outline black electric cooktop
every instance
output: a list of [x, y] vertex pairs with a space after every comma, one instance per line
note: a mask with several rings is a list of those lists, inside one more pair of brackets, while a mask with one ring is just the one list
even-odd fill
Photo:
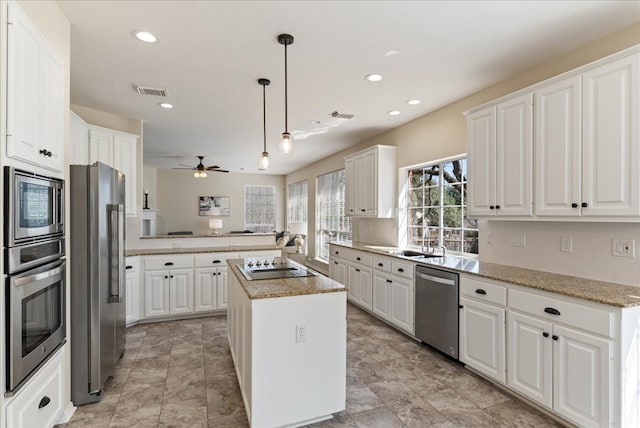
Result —
[[315, 273], [303, 268], [298, 265], [293, 263], [288, 260], [280, 260], [246, 259], [244, 264], [238, 264], [236, 265], [247, 280], [259, 280], [306, 277], [311, 276], [315, 276]]

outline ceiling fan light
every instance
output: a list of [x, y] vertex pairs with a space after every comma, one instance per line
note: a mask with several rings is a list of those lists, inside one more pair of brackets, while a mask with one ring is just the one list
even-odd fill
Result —
[[270, 162], [270, 157], [269, 153], [265, 151], [261, 153], [261, 155], [259, 163], [259, 170], [266, 170], [269, 168]]
[[207, 178], [208, 176], [205, 170], [203, 170], [197, 169], [194, 173], [194, 177], [197, 178]]
[[286, 155], [288, 155], [292, 154], [293, 150], [293, 138], [290, 133], [286, 132], [283, 132], [279, 147], [280, 151]]

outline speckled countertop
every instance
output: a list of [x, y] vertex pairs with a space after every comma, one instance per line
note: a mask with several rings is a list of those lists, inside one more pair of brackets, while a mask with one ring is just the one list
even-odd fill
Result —
[[275, 245], [258, 245], [236, 246], [222, 246], [218, 247], [214, 246], [208, 247], [180, 248], [167, 248], [145, 249], [129, 249], [125, 250], [125, 256], [155, 255], [178, 254], [204, 253], [221, 252], [261, 251], [262, 250], [278, 250], [282, 249]]
[[[245, 259], [228, 259], [227, 263], [231, 271], [242, 287], [245, 291], [249, 299], [261, 299], [316, 294], [334, 292], [347, 292], [347, 287], [321, 274], [315, 276], [295, 278], [256, 280], [250, 281], [245, 278], [240, 271], [237, 265], [243, 265]], [[309, 270], [313, 270], [308, 267], [300, 265], [290, 260], [294, 264], [300, 267]]]
[[236, 237], [243, 236], [275, 236], [275, 233], [233, 233], [219, 234], [215, 235], [210, 233], [208, 234], [202, 234], [180, 235], [163, 235], [143, 236], [139, 238], [143, 240], [162, 239], [173, 239], [206, 238]]
[[462, 273], [467, 273], [522, 286], [582, 299], [618, 307], [631, 307], [640, 305], [640, 287], [624, 285], [529, 269], [484, 262], [475, 259], [455, 256], [447, 256], [443, 258], [431, 258], [418, 261], [410, 258], [390, 254], [397, 248], [373, 246], [356, 243], [342, 243], [336, 242], [332, 244], [381, 255], [396, 257], [406, 260], [411, 260], [417, 264]]

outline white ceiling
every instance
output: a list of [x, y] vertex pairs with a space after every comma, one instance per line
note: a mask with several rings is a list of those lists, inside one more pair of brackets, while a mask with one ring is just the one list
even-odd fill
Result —
[[[256, 80], [265, 76], [273, 82], [267, 88], [267, 149], [272, 155], [272, 166], [266, 173], [283, 175], [418, 117], [490, 85], [639, 21], [640, 1], [146, 1], [73, 1], [58, 1], [72, 25], [71, 64], [71, 103], [144, 121], [144, 163], [149, 166], [172, 167], [185, 162], [196, 164], [195, 155], [206, 155], [205, 164], [216, 164], [233, 172], [256, 172], [263, 139], [262, 116], [262, 88]], [[284, 48], [275, 39], [280, 32], [294, 35], [295, 43], [288, 48], [289, 76], [289, 130], [313, 134], [304, 139], [298, 138], [293, 156], [279, 155], [276, 144], [284, 127]], [[130, 33], [138, 28], [156, 33], [160, 42], [151, 45], [138, 42]], [[167, 88], [168, 98], [139, 95], [134, 89], [134, 85]], [[335, 121], [328, 116], [335, 110], [356, 115], [349, 121]], [[366, 74], [375, 72], [383, 75], [383, 80], [374, 84], [363, 79]], [[176, 105], [174, 110], [160, 109], [157, 104], [163, 100]], [[416, 97], [423, 102], [417, 106], [408, 106], [405, 101]], [[388, 110], [400, 110], [399, 116], [388, 116]]]

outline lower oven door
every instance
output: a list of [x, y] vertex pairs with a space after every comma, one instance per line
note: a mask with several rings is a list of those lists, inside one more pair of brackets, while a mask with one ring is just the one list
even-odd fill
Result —
[[63, 344], [66, 336], [65, 319], [65, 269], [66, 263], [63, 259], [58, 261], [36, 268], [8, 278], [8, 297], [7, 335], [8, 339], [7, 389], [9, 393], [15, 392], [52, 354], [59, 346]]

